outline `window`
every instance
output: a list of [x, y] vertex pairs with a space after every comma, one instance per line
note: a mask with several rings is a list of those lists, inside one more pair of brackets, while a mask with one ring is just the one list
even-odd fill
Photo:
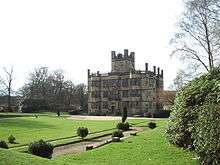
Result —
[[100, 97], [100, 92], [98, 91], [92, 91], [92, 97], [96, 98]]
[[149, 102], [149, 109], [152, 109], [152, 102]]
[[147, 103], [145, 103], [146, 110], [150, 109], [149, 108], [149, 104]]
[[126, 90], [122, 92], [123, 97], [128, 97], [128, 90]]
[[109, 80], [109, 84], [108, 82], [109, 86], [116, 87], [120, 87], [120, 80], [116, 80], [112, 79], [114, 80]]
[[128, 107], [129, 106], [129, 102], [127, 101], [123, 102], [122, 103], [122, 107]]
[[128, 79], [123, 79], [122, 81], [122, 85], [123, 87], [127, 87], [128, 85]]
[[140, 79], [131, 79], [130, 83], [132, 87], [133, 86], [140, 86]]
[[100, 82], [98, 81], [92, 81], [92, 87], [99, 87], [100, 86]]
[[130, 95], [132, 97], [140, 97], [141, 96], [140, 91], [141, 90], [131, 90]]
[[133, 105], [133, 102], [130, 102], [130, 106], [132, 109]]
[[99, 105], [99, 103], [95, 102], [96, 103], [92, 103], [92, 109], [98, 109]]
[[145, 82], [146, 86], [148, 85], [148, 80], [147, 78]]
[[114, 90], [109, 92], [109, 97], [108, 98], [112, 100], [118, 100], [120, 97], [120, 93], [118, 91]]
[[106, 101], [104, 102], [103, 103], [103, 107], [104, 109], [108, 109], [108, 102]]
[[155, 87], [156, 84], [155, 79], [151, 78], [149, 80], [149, 87]]
[[103, 91], [103, 97], [106, 98], [108, 97], [108, 91]]
[[103, 86], [106, 87], [108, 87], [108, 81], [106, 80], [103, 81]]
[[152, 95], [152, 91], [150, 90], [148, 90], [148, 96], [151, 96]]
[[141, 84], [141, 80], [139, 79], [131, 79], [131, 80], [130, 84], [134, 86], [140, 86]]
[[138, 87], [139, 86], [141, 85], [141, 79], [136, 79], [136, 83]]

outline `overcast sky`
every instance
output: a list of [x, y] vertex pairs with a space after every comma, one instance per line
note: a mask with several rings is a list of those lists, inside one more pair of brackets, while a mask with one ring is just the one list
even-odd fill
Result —
[[76, 83], [87, 83], [87, 69], [89, 68], [93, 72], [99, 71], [103, 73], [111, 71], [111, 50], [115, 50], [122, 53], [125, 48], [136, 52], [136, 69], [144, 70], [144, 63], [148, 62], [152, 70], [153, 64], [164, 69], [165, 83], [166, 88], [171, 84], [180, 63], [175, 59], [171, 59], [169, 56], [171, 49], [169, 42], [175, 30], [175, 25], [183, 9], [181, 0], [87, 0], [25, 0], [17, 0], [13, 1], [9, 0], [2, 0], [0, 3], [0, 69], [2, 74], [2, 67], [14, 66], [15, 74], [15, 88], [22, 86], [28, 75], [35, 67], [42, 66], [47, 66], [52, 69], [64, 69], [67, 78], [72, 80]]

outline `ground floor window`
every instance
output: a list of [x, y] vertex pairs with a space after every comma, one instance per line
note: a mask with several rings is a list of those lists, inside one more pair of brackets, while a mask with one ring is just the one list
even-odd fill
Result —
[[103, 102], [103, 107], [104, 109], [108, 109], [108, 102], [106, 101], [107, 102]]

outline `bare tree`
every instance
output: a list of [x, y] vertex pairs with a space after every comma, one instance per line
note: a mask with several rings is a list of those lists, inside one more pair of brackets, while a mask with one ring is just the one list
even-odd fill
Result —
[[178, 25], [179, 30], [171, 40], [171, 43], [175, 48], [171, 55], [179, 55], [180, 59], [190, 65], [197, 65], [198, 70], [208, 71], [215, 67], [219, 61], [220, 49], [220, 0], [184, 0], [185, 6], [185, 11]]
[[83, 110], [87, 110], [88, 103], [87, 102], [88, 100], [87, 87], [85, 84], [78, 84], [76, 87], [76, 93], [77, 99], [79, 103], [81, 109]]
[[13, 93], [12, 84], [14, 79], [13, 74], [13, 70], [14, 70], [13, 66], [9, 69], [8, 69], [4, 67], [3, 69], [5, 73], [5, 77], [0, 79], [1, 88], [0, 93], [3, 93], [1, 94], [7, 96], [7, 107], [8, 111], [12, 111], [11, 104], [11, 96]]
[[[31, 97], [37, 97], [45, 99], [47, 97], [46, 92], [47, 94], [47, 82], [49, 75], [49, 71], [48, 67], [38, 67], [40, 68], [36, 68], [35, 67], [34, 72], [30, 73], [29, 80], [30, 89], [31, 93]], [[31, 83], [33, 85], [30, 85]]]
[[157, 97], [156, 97], [158, 102], [160, 102], [163, 106], [164, 109], [170, 109], [170, 108], [174, 103], [174, 102], [176, 95], [176, 91], [163, 90], [159, 90], [157, 93]]
[[76, 93], [75, 95], [76, 92], [76, 88], [73, 82], [69, 80], [67, 81], [65, 81], [63, 85], [64, 87], [65, 98], [64, 102], [67, 107], [69, 107], [73, 106], [77, 101], [78, 104], [76, 97], [75, 98]]
[[35, 103], [43, 105], [36, 108], [40, 110], [44, 110], [45, 109], [40, 109], [38, 108], [44, 107], [48, 109], [46, 110], [56, 111], [74, 109], [80, 109], [78, 110], [86, 109], [87, 105], [87, 98], [86, 87], [84, 84], [80, 84], [75, 86], [73, 82], [69, 80], [65, 80], [64, 71], [60, 69], [58, 70], [49, 70], [49, 68], [45, 67], [39, 67], [41, 68], [37, 68], [32, 72], [30, 73], [26, 84], [20, 89], [20, 93], [23, 97], [24, 103], [28, 106], [33, 107]]
[[[197, 76], [197, 74], [195, 74], [196, 70], [195, 69], [193, 70], [189, 69], [191, 70], [186, 70], [188, 71], [187, 74], [185, 70], [180, 69], [177, 73], [176, 77], [174, 78], [173, 83], [169, 88], [172, 90], [173, 90], [177, 91], [182, 89], [189, 81], [193, 79], [194, 76]], [[200, 74], [199, 72], [198, 75]]]
[[64, 100], [64, 91], [63, 93], [64, 85], [64, 71], [60, 69], [58, 70], [56, 70], [51, 73], [48, 80], [48, 89], [51, 91], [48, 91], [48, 97], [50, 97], [50, 98], [49, 102], [50, 101], [54, 107], [54, 109], [56, 108], [58, 109], [63, 106]]

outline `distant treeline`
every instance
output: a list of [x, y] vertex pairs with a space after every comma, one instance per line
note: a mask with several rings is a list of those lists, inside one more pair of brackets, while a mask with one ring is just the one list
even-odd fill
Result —
[[[17, 110], [24, 112], [28, 112], [51, 111], [79, 111], [83, 112], [87, 111], [87, 92], [85, 84], [80, 84], [76, 85], [70, 80], [65, 80], [64, 74], [64, 70], [51, 70], [47, 67], [41, 67], [39, 68], [35, 68], [33, 72], [30, 73], [25, 84], [17, 92], [16, 90], [16, 95], [19, 96], [19, 105], [7, 105], [6, 110], [15, 111], [13, 107], [17, 107], [16, 111]], [[7, 94], [2, 93], [3, 96], [12, 97]]]

